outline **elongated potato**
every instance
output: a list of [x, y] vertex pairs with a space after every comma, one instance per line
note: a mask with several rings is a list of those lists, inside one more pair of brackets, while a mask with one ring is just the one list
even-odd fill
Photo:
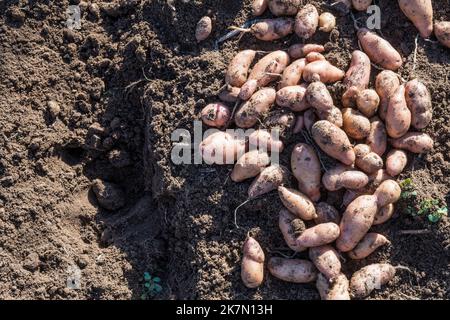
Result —
[[307, 109], [304, 113], [304, 123], [305, 127], [308, 132], [311, 132], [312, 127], [317, 121], [317, 117], [313, 109]]
[[385, 153], [387, 146], [387, 134], [385, 126], [383, 122], [377, 117], [373, 117], [371, 120], [370, 132], [366, 140], [366, 143], [369, 147], [371, 151], [377, 154], [381, 157]]
[[254, 59], [256, 54], [255, 50], [243, 50], [237, 54], [232, 60], [229, 65], [225, 77], [225, 81], [229, 86], [240, 88], [246, 82], [250, 66]]
[[331, 279], [337, 276], [341, 273], [341, 263], [339, 259], [339, 256], [337, 252], [332, 246], [328, 245], [322, 245], [324, 246], [314, 247], [309, 249], [309, 257], [316, 267], [326, 278]]
[[249, 288], [255, 288], [261, 285], [263, 281], [264, 275], [264, 264], [265, 256], [263, 251], [261, 247], [257, 241], [253, 237], [248, 237], [244, 244], [243, 249], [243, 256], [241, 264], [241, 278], [245, 286]]
[[369, 120], [357, 110], [350, 108], [345, 108], [342, 110], [343, 124], [343, 129], [348, 136], [353, 138], [359, 140], [366, 138], [369, 134], [371, 125]]
[[396, 73], [389, 70], [385, 70], [377, 75], [376, 80], [375, 87], [378, 94], [380, 98], [380, 103], [378, 112], [381, 119], [385, 120], [390, 99], [398, 89], [400, 85], [400, 81]]
[[428, 38], [432, 34], [433, 30], [433, 15], [432, 0], [399, 0], [398, 2], [400, 7], [403, 12], [413, 23], [423, 38]]
[[342, 80], [345, 74], [343, 71], [329, 63], [328, 61], [324, 60], [318, 60], [320, 61], [315, 61], [307, 64], [303, 71], [303, 79], [308, 82], [314, 81], [317, 74], [321, 82], [326, 83], [330, 83]]
[[386, 163], [386, 169], [389, 175], [393, 176], [394, 177], [398, 175], [403, 171], [407, 164], [407, 153], [402, 150], [397, 149], [393, 149], [387, 154]]
[[354, 151], [356, 156], [355, 165], [366, 173], [371, 174], [376, 172], [383, 167], [383, 161], [381, 157], [377, 154], [371, 151], [369, 146], [364, 144], [359, 144], [354, 147]]
[[322, 300], [350, 300], [349, 286], [349, 282], [345, 275], [341, 274], [329, 280], [322, 274], [319, 274], [316, 283], [316, 287], [318, 290]]
[[406, 102], [405, 93], [405, 86], [401, 85], [397, 90], [391, 97], [389, 102], [385, 121], [386, 125], [386, 129], [389, 136], [393, 138], [397, 138], [401, 137], [407, 133], [410, 127], [411, 123], [411, 113], [407, 106]]
[[277, 74], [281, 74], [289, 63], [290, 62], [289, 55], [283, 51], [279, 50], [280, 51], [275, 51], [268, 54], [258, 61], [254, 66], [249, 75], [246, 83], [242, 86], [239, 98], [243, 100], [247, 100], [251, 97], [258, 87], [263, 87], [273, 81], [278, 79]]
[[383, 207], [389, 204], [397, 202], [400, 198], [401, 193], [401, 189], [397, 182], [393, 180], [387, 180], [382, 182], [375, 192], [373, 196], [377, 198], [377, 203], [379, 208]]
[[255, 37], [260, 40], [265, 41], [272, 41], [280, 39], [294, 32], [294, 19], [290, 18], [277, 18], [275, 19], [262, 19], [251, 26], [250, 29], [244, 29], [243, 31], [249, 32]]
[[363, 52], [358, 50], [354, 50], [352, 54], [352, 58], [350, 66], [348, 70], [345, 75], [344, 82], [346, 89], [342, 97], [342, 103], [344, 107], [350, 107], [355, 105], [358, 92], [367, 89], [370, 79], [371, 65], [369, 57]]
[[316, 31], [319, 23], [319, 15], [317, 9], [311, 4], [306, 4], [297, 14], [295, 20], [295, 33], [302, 39], [306, 40], [312, 37]]
[[369, 6], [371, 5], [372, 1], [373, 0], [352, 0], [352, 4], [354, 9], [358, 11], [366, 11]]
[[230, 176], [233, 182], [240, 182], [250, 178], [256, 177], [266, 167], [270, 164], [270, 158], [268, 154], [260, 150], [251, 150], [240, 157], [236, 163]]
[[347, 252], [353, 249], [369, 230], [372, 225], [373, 221], [378, 209], [376, 196], [368, 195], [361, 195], [349, 204], [344, 213], [341, 220], [340, 227], [341, 233], [336, 242], [337, 249], [343, 252]]
[[340, 216], [339, 212], [336, 208], [329, 204], [325, 202], [321, 202], [316, 205], [316, 210], [317, 218], [313, 221], [317, 224], [331, 222], [335, 223], [339, 225], [341, 217]]
[[264, 119], [265, 128], [269, 130], [278, 130], [280, 136], [282, 136], [295, 126], [296, 118], [294, 113], [289, 110], [285, 109], [276, 109], [268, 114], [267, 118]]
[[328, 12], [323, 12], [319, 17], [319, 30], [325, 32], [330, 32], [335, 28], [336, 24], [336, 19], [333, 14], [332, 14]]
[[389, 139], [389, 141], [394, 148], [402, 149], [407, 150], [413, 153], [426, 153], [432, 150], [434, 142], [428, 134], [419, 132], [410, 132], [399, 138], [395, 139]]
[[443, 22], [438, 22], [434, 24], [434, 32], [436, 37], [441, 44], [449, 48], [450, 48], [450, 22], [448, 21], [441, 21]]
[[238, 98], [240, 92], [240, 88], [234, 87], [228, 85], [222, 90], [221, 90], [218, 96], [221, 101], [226, 102], [235, 102], [239, 99]]
[[380, 287], [386, 284], [394, 278], [396, 269], [392, 265], [388, 264], [371, 264], [361, 269], [353, 274], [350, 281], [350, 287], [351, 295], [356, 298], [363, 298], [368, 296], [373, 290], [382, 288]]
[[281, 79], [278, 85], [279, 90], [285, 87], [297, 85], [301, 79], [303, 70], [306, 65], [306, 59], [302, 58], [294, 61], [288, 66], [286, 68], [283, 72]]
[[335, 191], [343, 188], [357, 190], [362, 188], [368, 184], [369, 180], [368, 176], [364, 173], [360, 171], [355, 170], [349, 167], [338, 164], [337, 166], [329, 170], [324, 174], [322, 178], [322, 182], [325, 188], [329, 191]]
[[306, 91], [306, 98], [309, 104], [314, 108], [319, 111], [327, 111], [334, 107], [334, 103], [332, 97], [325, 84], [321, 82], [317, 81], [309, 84]]
[[322, 183], [326, 190], [331, 191], [335, 191], [341, 189], [342, 187], [340, 180], [340, 176], [345, 172], [348, 170], [351, 170], [351, 167], [346, 165], [341, 164], [337, 164], [335, 167], [331, 168], [324, 173], [322, 177]]
[[309, 53], [314, 52], [321, 53], [325, 51], [325, 50], [324, 46], [317, 44], [294, 44], [289, 47], [288, 52], [289, 56], [293, 59], [297, 59], [306, 57]]
[[304, 120], [304, 116], [300, 115], [296, 117], [296, 122], [293, 129], [293, 133], [296, 134], [300, 133], [305, 127]]
[[390, 43], [376, 34], [377, 33], [372, 32], [365, 28], [360, 28], [357, 34], [358, 38], [365, 53], [369, 56], [370, 60], [377, 64], [386, 69], [392, 70], [396, 70], [401, 67], [403, 63], [402, 59], [398, 51], [392, 47]]
[[325, 111], [321, 111], [317, 110], [317, 114], [320, 120], [326, 120], [330, 122], [339, 128], [343, 126], [343, 117], [342, 113], [340, 109], [336, 107], [332, 107], [331, 109]]
[[276, 152], [279, 153], [283, 151], [284, 147], [283, 142], [279, 140], [279, 136], [274, 135], [273, 133], [263, 129], [259, 129], [252, 133], [249, 137], [249, 143], [252, 148], [264, 151]]
[[321, 61], [326, 60], [325, 55], [324, 57], [321, 53], [315, 52], [311, 52], [310, 54], [309, 52], [305, 58], [307, 63], [310, 63], [316, 61]]
[[268, 264], [268, 268], [271, 274], [275, 277], [279, 279], [287, 282], [298, 283], [307, 283], [315, 281], [317, 277], [317, 271], [313, 264], [309, 260], [294, 259], [290, 259], [275, 257], [270, 257]]
[[263, 114], [267, 113], [275, 101], [276, 97], [276, 91], [272, 88], [263, 88], [253, 94], [249, 101], [244, 102], [236, 113], [235, 118], [235, 122], [238, 127], [243, 128], [250, 128], [254, 126], [258, 121], [258, 120]]
[[421, 129], [425, 128], [429, 124], [432, 119], [432, 106], [431, 97], [429, 92], [425, 85], [416, 79], [407, 82], [405, 87], [406, 101], [408, 107], [411, 112], [411, 125], [417, 129]]
[[306, 91], [306, 86], [302, 84], [303, 85], [298, 85], [285, 87], [281, 89], [276, 92], [276, 102], [278, 106], [284, 107], [288, 108], [293, 111], [298, 112], [305, 110], [310, 107], [310, 106], [305, 97]]
[[298, 11], [301, 6], [301, 0], [268, 0], [268, 4], [270, 12], [276, 16], [286, 16], [293, 15], [297, 14]]
[[267, 8], [268, 6], [268, 1], [270, 0], [253, 0], [252, 5], [252, 12], [253, 16], [258, 16], [262, 15]]
[[305, 195], [300, 192], [296, 190], [287, 188], [281, 186], [277, 188], [281, 200], [285, 207], [291, 212], [300, 218], [304, 220], [311, 220], [317, 218], [317, 216], [313, 202]]
[[244, 139], [239, 139], [230, 134], [226, 132], [215, 132], [204, 139], [199, 146], [199, 151], [201, 155], [203, 160], [208, 164], [233, 164], [239, 157], [245, 153], [246, 149], [246, 144]]
[[380, 247], [386, 244], [390, 244], [390, 241], [384, 236], [380, 234], [376, 233], [367, 233], [362, 240], [358, 243], [354, 249], [348, 252], [348, 256], [352, 259], [356, 260], [357, 259], [363, 259], [367, 257]]
[[300, 142], [299, 144], [295, 145], [291, 155], [291, 168], [294, 175], [298, 182], [299, 190], [308, 196], [313, 201], [318, 201], [320, 198], [320, 191], [321, 169], [320, 163], [314, 148], [309, 145]]
[[297, 244], [296, 240], [301, 233], [306, 229], [304, 222], [299, 218], [291, 213], [286, 209], [280, 209], [279, 218], [279, 227], [285, 241], [289, 248], [296, 252], [301, 252], [306, 250], [307, 248], [301, 246]]
[[200, 42], [208, 38], [212, 31], [212, 21], [210, 17], [206, 16], [203, 16], [198, 22], [196, 26], [195, 35], [197, 42]]
[[259, 196], [267, 193], [271, 191], [275, 190], [280, 186], [288, 181], [289, 176], [289, 172], [283, 167], [276, 165], [271, 165], [271, 166], [264, 168], [261, 172], [255, 179], [250, 186], [248, 190], [248, 198], [253, 199]]
[[378, 95], [375, 90], [371, 89], [366, 89], [358, 93], [356, 100], [356, 104], [358, 108], [359, 111], [365, 116], [369, 118], [375, 115], [378, 110], [379, 102], [380, 104], [380, 99]]
[[378, 225], [383, 223], [387, 221], [393, 216], [394, 212], [394, 206], [392, 203], [380, 208], [377, 213], [374, 220], [373, 225]]
[[345, 164], [350, 165], [354, 163], [355, 159], [355, 154], [351, 144], [345, 132], [330, 122], [325, 120], [320, 120], [313, 125], [311, 129], [311, 133], [314, 140], [325, 153], [334, 158], [340, 161]]
[[221, 103], [211, 103], [204, 107], [201, 113], [201, 118], [204, 123], [209, 126], [213, 127], [217, 127], [219, 128], [224, 126], [228, 123], [230, 119], [231, 113], [228, 107]]
[[308, 248], [321, 246], [327, 244], [334, 242], [339, 236], [340, 232], [339, 226], [337, 224], [330, 222], [326, 223], [322, 223], [307, 229], [297, 238], [297, 244]]

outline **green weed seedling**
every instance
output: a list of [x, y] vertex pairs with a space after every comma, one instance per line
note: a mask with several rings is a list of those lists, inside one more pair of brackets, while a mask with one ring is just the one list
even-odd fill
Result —
[[144, 281], [143, 288], [143, 294], [141, 295], [141, 299], [144, 300], [155, 297], [157, 295], [162, 292], [163, 289], [160, 283], [161, 283], [161, 279], [158, 277], [153, 277], [147, 272], [145, 272], [143, 276]]

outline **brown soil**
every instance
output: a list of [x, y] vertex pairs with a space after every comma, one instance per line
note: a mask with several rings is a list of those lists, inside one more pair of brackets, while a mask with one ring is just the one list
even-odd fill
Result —
[[[176, 128], [192, 129], [192, 123], [205, 103], [215, 101], [217, 90], [222, 86], [226, 64], [238, 49], [249, 48], [264, 50], [283, 48], [298, 41], [295, 36], [273, 43], [261, 43], [248, 35], [228, 41], [215, 52], [214, 40], [226, 33], [228, 26], [241, 24], [249, 18], [250, 1], [231, 0], [211, 1], [115, 0], [109, 10], [89, 10], [82, 1], [82, 29], [71, 31], [65, 28], [67, 6], [80, 0], [48, 1], [4, 0], [0, 5], [0, 299], [125, 299], [141, 297], [144, 271], [161, 278], [164, 291], [155, 298], [197, 299], [318, 299], [314, 286], [283, 283], [269, 276], [259, 290], [246, 289], [240, 281], [240, 249], [248, 231], [259, 240], [268, 255], [289, 254], [277, 228], [277, 217], [281, 204], [275, 193], [246, 205], [238, 212], [239, 230], [233, 224], [233, 211], [245, 198], [249, 183], [234, 184], [227, 177], [231, 167], [189, 165], [175, 166], [170, 161], [170, 134]], [[419, 77], [432, 92], [434, 120], [427, 130], [435, 140], [435, 150], [428, 155], [411, 157], [408, 169], [401, 178], [412, 176], [421, 195], [449, 202], [450, 120], [449, 72], [450, 51], [436, 43], [419, 40], [415, 72], [413, 66], [414, 38], [417, 32], [392, 1], [382, 0], [382, 32], [406, 59], [400, 73], [403, 78]], [[450, 224], [446, 218], [436, 225], [398, 210], [393, 220], [376, 229], [389, 236], [392, 244], [362, 262], [345, 264], [347, 274], [370, 262], [385, 261], [410, 268], [411, 272], [400, 270], [391, 285], [371, 295], [375, 299], [450, 299], [449, 272]], [[337, 29], [330, 34], [318, 32], [312, 41], [326, 44], [328, 61], [346, 70], [352, 51], [358, 47], [352, 20], [348, 16], [339, 18]], [[117, 184], [120, 188], [117, 195], [125, 205], [114, 211], [102, 210], [90, 188], [95, 178]], [[198, 45], [194, 38], [195, 23], [204, 15], [210, 15], [214, 22], [213, 35], [206, 41]], [[437, 0], [433, 2], [437, 20], [450, 20], [450, 6], [447, 0]], [[81, 270], [81, 290], [68, 289], [66, 284], [75, 266]], [[429, 234], [401, 235], [399, 231], [406, 229], [430, 229]], [[286, 155], [302, 136], [288, 137]], [[330, 87], [336, 96], [343, 90], [337, 83]], [[328, 9], [324, 1], [309, 1], [324, 10]], [[111, 206], [121, 206], [121, 201], [115, 201]]]

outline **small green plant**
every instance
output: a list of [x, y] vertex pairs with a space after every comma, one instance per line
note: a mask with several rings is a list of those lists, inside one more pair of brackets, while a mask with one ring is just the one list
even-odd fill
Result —
[[144, 283], [143, 286], [143, 294], [141, 295], [141, 299], [144, 300], [155, 297], [157, 295], [162, 292], [163, 289], [161, 284], [161, 279], [158, 277], [153, 277], [147, 272], [145, 272], [143, 276]]

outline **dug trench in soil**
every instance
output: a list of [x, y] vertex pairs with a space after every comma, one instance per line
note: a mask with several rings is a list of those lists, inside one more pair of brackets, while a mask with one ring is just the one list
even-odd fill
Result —
[[[2, 130], [0, 175], [0, 298], [101, 299], [140, 298], [143, 292], [143, 273], [160, 277], [163, 291], [151, 298], [200, 299], [319, 299], [314, 285], [298, 285], [281, 282], [267, 275], [259, 290], [245, 289], [240, 278], [241, 247], [248, 231], [259, 240], [267, 255], [290, 254], [277, 228], [278, 212], [282, 205], [274, 192], [244, 206], [238, 211], [239, 230], [234, 225], [233, 210], [246, 199], [248, 182], [236, 184], [227, 179], [231, 166], [175, 165], [170, 161], [171, 133], [180, 127], [192, 131], [193, 121], [206, 104], [217, 100], [216, 93], [223, 84], [226, 65], [238, 50], [249, 48], [267, 51], [287, 47], [299, 40], [292, 36], [273, 43], [264, 43], [246, 35], [228, 41], [215, 50], [213, 41], [228, 32], [227, 27], [241, 24], [251, 17], [249, 1], [121, 1], [106, 7], [100, 2], [62, 1], [58, 3], [7, 1], [0, 4], [1, 75], [0, 122]], [[450, 52], [436, 43], [419, 40], [416, 64], [413, 70], [415, 29], [391, 1], [377, 1], [382, 10], [382, 32], [407, 60], [399, 72], [404, 79], [419, 77], [431, 91], [434, 110], [433, 123], [425, 130], [435, 139], [435, 150], [428, 155], [410, 158], [408, 169], [399, 179], [412, 177], [421, 196], [449, 201], [449, 74]], [[381, 261], [408, 267], [412, 272], [400, 271], [390, 285], [372, 294], [370, 299], [448, 299], [450, 274], [448, 264], [450, 227], [447, 218], [433, 225], [423, 217], [412, 217], [399, 209], [392, 220], [376, 229], [390, 238], [392, 244], [360, 262], [346, 263], [344, 272], [349, 275], [363, 265]], [[351, 52], [358, 48], [353, 21], [347, 16], [338, 18], [338, 26], [330, 35], [318, 31], [311, 41], [326, 44], [326, 59], [340, 68], [347, 69]], [[124, 206], [116, 210], [102, 210], [90, 188], [95, 178], [110, 182], [121, 188]], [[198, 45], [194, 37], [195, 24], [204, 14], [213, 17], [213, 35]], [[64, 27], [68, 4], [81, 4], [82, 29], [69, 31]], [[434, 1], [436, 19], [450, 19], [450, 9], [446, 0]], [[288, 137], [282, 163], [287, 166], [293, 145], [304, 140], [300, 134]], [[75, 267], [81, 270], [81, 289], [72, 291], [66, 287]], [[422, 235], [401, 235], [400, 230], [430, 230]], [[331, 10], [324, 1], [310, 1], [322, 11]], [[335, 99], [342, 93], [342, 86], [337, 84], [330, 87]], [[48, 101], [56, 101], [61, 109], [56, 113]], [[343, 194], [333, 194], [329, 201], [338, 201]]]

